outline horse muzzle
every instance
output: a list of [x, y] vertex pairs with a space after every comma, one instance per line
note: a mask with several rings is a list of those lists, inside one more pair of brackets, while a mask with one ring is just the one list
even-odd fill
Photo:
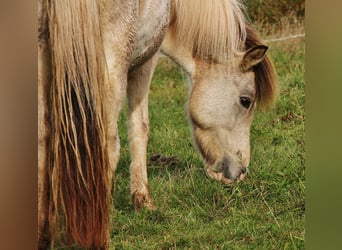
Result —
[[246, 177], [247, 173], [247, 167], [243, 166], [241, 160], [236, 158], [237, 157], [232, 157], [226, 154], [225, 154], [221, 161], [220, 160], [216, 161], [214, 165], [209, 166], [208, 164], [206, 167], [206, 172], [208, 176], [214, 179], [222, 182], [225, 184], [229, 184], [236, 180], [242, 180]]

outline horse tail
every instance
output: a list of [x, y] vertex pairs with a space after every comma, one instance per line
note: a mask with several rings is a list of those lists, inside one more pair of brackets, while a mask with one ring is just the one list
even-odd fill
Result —
[[62, 235], [67, 243], [89, 248], [107, 248], [109, 237], [109, 217], [111, 181], [109, 177], [110, 169], [106, 144], [104, 100], [103, 85], [106, 67], [105, 66], [104, 50], [101, 36], [98, 1], [94, 0], [71, 1], [67, 0], [49, 0], [47, 10], [49, 17], [49, 38], [51, 54], [52, 75], [49, 100], [50, 106], [51, 137], [49, 161], [49, 176], [51, 183], [51, 187], [49, 211], [50, 229], [60, 239]]

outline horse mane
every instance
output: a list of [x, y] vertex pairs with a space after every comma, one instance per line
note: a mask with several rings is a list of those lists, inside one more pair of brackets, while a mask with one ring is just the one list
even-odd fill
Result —
[[[256, 101], [258, 106], [262, 111], [269, 107], [273, 106], [275, 101], [277, 90], [277, 85], [276, 72], [273, 64], [269, 56], [266, 54], [264, 59], [258, 64], [253, 67], [253, 70], [255, 74], [256, 92]], [[248, 24], [246, 24], [246, 35], [247, 33], [245, 44], [245, 49], [247, 50], [252, 47], [262, 44], [262, 40], [258, 34], [255, 29], [254, 29]]]
[[229, 60], [238, 49], [243, 47], [246, 36], [245, 29], [245, 21], [243, 11], [243, 5], [237, 0], [222, 0], [218, 1], [198, 0], [175, 0], [172, 7], [175, 20], [175, 35], [179, 43], [191, 49], [196, 57], [203, 59], [211, 59]]

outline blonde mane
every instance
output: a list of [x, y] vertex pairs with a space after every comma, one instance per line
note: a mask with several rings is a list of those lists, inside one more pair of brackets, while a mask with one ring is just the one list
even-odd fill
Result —
[[228, 60], [232, 56], [234, 52], [238, 51], [243, 48], [246, 36], [245, 25], [245, 20], [243, 12], [243, 5], [237, 0], [175, 0], [172, 7], [174, 12], [176, 37], [179, 42], [192, 50], [195, 56], [205, 59], [213, 59]]

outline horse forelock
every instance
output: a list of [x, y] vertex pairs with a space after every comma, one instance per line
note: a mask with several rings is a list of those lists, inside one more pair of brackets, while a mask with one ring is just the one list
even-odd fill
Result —
[[179, 42], [193, 51], [194, 56], [205, 59], [210, 58], [228, 61], [230, 57], [232, 59], [233, 54], [243, 48], [244, 42], [246, 37], [245, 24], [245, 20], [243, 10], [243, 6], [239, 0], [222, 0], [218, 1], [196, 0], [174, 0], [172, 8], [175, 18], [174, 26], [175, 30], [175, 35]]
[[[256, 99], [258, 107], [263, 110], [273, 105], [276, 97], [277, 89], [277, 85], [276, 72], [273, 64], [269, 56], [266, 54], [264, 58], [260, 63], [253, 67], [253, 70], [255, 74], [256, 94]], [[246, 25], [246, 35], [245, 49], [247, 50], [252, 47], [258, 45], [262, 45], [262, 40], [257, 33], [250, 25]]]

